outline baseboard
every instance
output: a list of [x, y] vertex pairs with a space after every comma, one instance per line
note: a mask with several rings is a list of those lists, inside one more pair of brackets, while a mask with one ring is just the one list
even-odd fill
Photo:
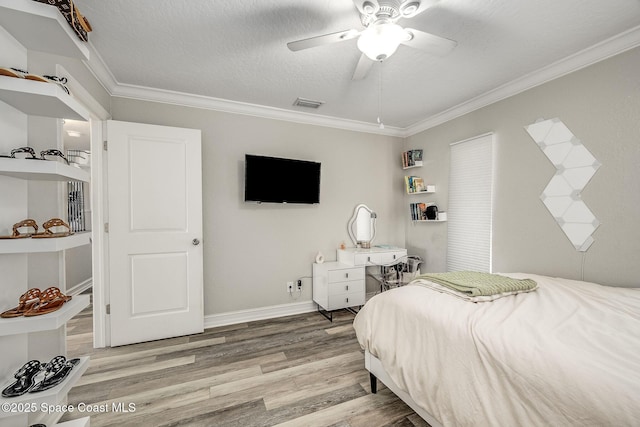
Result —
[[204, 329], [247, 322], [281, 317], [312, 312], [317, 310], [316, 304], [312, 301], [304, 301], [295, 303], [278, 305], [218, 314], [206, 315], [204, 319]]

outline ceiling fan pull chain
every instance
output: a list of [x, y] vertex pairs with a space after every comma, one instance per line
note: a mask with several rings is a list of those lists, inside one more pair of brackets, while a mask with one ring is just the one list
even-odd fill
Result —
[[382, 65], [383, 61], [379, 61], [379, 81], [378, 102], [378, 115], [377, 122], [379, 125], [380, 129], [384, 129], [384, 125], [381, 118], [381, 107], [382, 85]]

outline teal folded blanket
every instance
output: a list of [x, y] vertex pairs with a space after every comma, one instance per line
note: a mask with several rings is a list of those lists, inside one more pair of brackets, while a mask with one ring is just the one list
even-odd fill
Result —
[[463, 271], [457, 272], [435, 273], [419, 275], [416, 279], [425, 279], [470, 296], [487, 296], [499, 294], [507, 292], [525, 292], [536, 288], [537, 283], [530, 279], [516, 279], [500, 275], [480, 272]]

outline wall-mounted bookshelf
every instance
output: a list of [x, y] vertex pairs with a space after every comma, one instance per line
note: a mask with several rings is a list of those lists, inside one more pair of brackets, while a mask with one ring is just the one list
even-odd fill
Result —
[[402, 169], [408, 169], [423, 166], [423, 149], [413, 149], [402, 153]]

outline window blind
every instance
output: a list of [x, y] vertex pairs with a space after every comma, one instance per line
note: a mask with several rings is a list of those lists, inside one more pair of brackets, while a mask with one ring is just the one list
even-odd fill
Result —
[[465, 270], [487, 272], [491, 272], [492, 214], [493, 170], [493, 134], [487, 134], [451, 144], [450, 149], [449, 204], [447, 214], [448, 222], [447, 271], [461, 271]]

